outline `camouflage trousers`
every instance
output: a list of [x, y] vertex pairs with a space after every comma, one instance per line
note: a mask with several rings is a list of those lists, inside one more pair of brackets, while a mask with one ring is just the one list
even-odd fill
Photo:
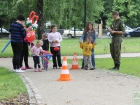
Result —
[[121, 53], [121, 49], [122, 37], [112, 37], [112, 42], [110, 44], [110, 52], [113, 60], [115, 64], [120, 64]]

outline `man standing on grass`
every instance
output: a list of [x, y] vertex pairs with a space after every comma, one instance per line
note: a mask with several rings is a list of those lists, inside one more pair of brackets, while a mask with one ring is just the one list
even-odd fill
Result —
[[125, 34], [125, 29], [123, 21], [120, 19], [119, 12], [115, 11], [112, 13], [112, 14], [114, 21], [112, 22], [111, 29], [108, 31], [111, 33], [112, 37], [112, 42], [110, 44], [110, 50], [112, 58], [114, 62], [114, 67], [109, 70], [119, 70], [120, 66], [120, 61], [121, 55], [120, 57], [121, 53], [121, 45], [124, 32]]

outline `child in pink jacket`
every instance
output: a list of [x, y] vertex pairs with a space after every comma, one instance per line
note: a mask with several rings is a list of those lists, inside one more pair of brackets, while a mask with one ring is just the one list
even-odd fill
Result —
[[[34, 66], [34, 72], [38, 72], [36, 71], [42, 72], [40, 64], [40, 58], [39, 58], [41, 51], [43, 53], [47, 52], [43, 50], [41, 46], [43, 45], [43, 41], [42, 40], [38, 40], [36, 44], [35, 46], [34, 44], [33, 48], [32, 46], [30, 50], [31, 50], [33, 56]], [[37, 67], [38, 65], [38, 69], [37, 71]]]

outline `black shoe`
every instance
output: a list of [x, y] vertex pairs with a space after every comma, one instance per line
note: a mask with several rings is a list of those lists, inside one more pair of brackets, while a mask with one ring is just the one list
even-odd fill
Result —
[[81, 69], [84, 69], [84, 67], [81, 67]]
[[88, 68], [84, 68], [84, 70], [88, 70]]
[[91, 68], [90, 70], [95, 70], [95, 68]]

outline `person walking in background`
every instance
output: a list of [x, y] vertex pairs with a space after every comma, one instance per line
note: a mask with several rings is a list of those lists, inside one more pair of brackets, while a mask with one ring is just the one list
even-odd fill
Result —
[[[29, 50], [28, 45], [30, 45], [30, 41], [29, 43], [26, 38], [24, 38], [23, 45], [23, 47], [20, 59], [20, 66], [21, 70], [32, 69], [33, 69], [33, 68], [29, 66], [28, 62]], [[22, 62], [23, 64], [23, 60], [24, 58], [25, 67], [23, 67]]]
[[[61, 59], [61, 52], [60, 43], [62, 40], [61, 34], [58, 32], [57, 31], [57, 26], [56, 25], [52, 25], [51, 28], [51, 30], [49, 34], [48, 35], [48, 39], [50, 43], [50, 50], [53, 55], [52, 59], [53, 57], [53, 69], [57, 69], [57, 65], [58, 67], [59, 65], [59, 70], [62, 66]], [[54, 49], [59, 49], [57, 51]], [[56, 62], [56, 58], [57, 56], [57, 60]], [[58, 61], [58, 65], [57, 64]]]
[[91, 59], [92, 49], [94, 49], [95, 44], [93, 44], [91, 43], [91, 39], [89, 36], [84, 43], [80, 42], [80, 48], [84, 49], [83, 50], [83, 54], [84, 68], [86, 70], [88, 70], [88, 64], [90, 64], [90, 70], [94, 70]]
[[119, 70], [120, 68], [120, 59], [121, 55], [120, 57], [121, 53], [121, 45], [124, 32], [125, 34], [125, 29], [123, 21], [120, 19], [119, 12], [115, 11], [112, 13], [112, 14], [114, 21], [113, 20], [112, 24], [110, 28], [112, 29], [109, 29], [110, 34], [111, 32], [112, 38], [112, 42], [110, 44], [110, 50], [112, 58], [114, 62], [114, 67], [109, 70]]
[[25, 37], [26, 33], [26, 32], [23, 26], [25, 22], [25, 17], [23, 15], [19, 15], [17, 18], [17, 21], [13, 22], [10, 27], [9, 31], [11, 34], [11, 43], [13, 54], [13, 68], [15, 72], [25, 72], [21, 70], [20, 67], [20, 58], [22, 51], [23, 45], [23, 41]]
[[[92, 39], [91, 43], [95, 45], [96, 45], [96, 38], [95, 31], [93, 27], [93, 23], [92, 22], [88, 22], [82, 35], [80, 38], [80, 43], [81, 41], [85, 42], [89, 36], [90, 38], [91, 36], [91, 41]], [[91, 59], [93, 67], [94, 70], [95, 68], [95, 62], [94, 53], [94, 49], [92, 49]], [[84, 61], [82, 61], [82, 65], [81, 69], [84, 69]]]

